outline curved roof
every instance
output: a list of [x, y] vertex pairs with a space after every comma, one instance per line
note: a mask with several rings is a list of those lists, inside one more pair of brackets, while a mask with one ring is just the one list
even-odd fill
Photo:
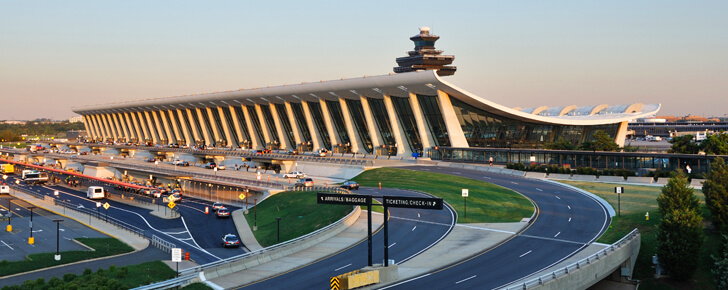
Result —
[[[335, 100], [339, 97], [358, 100], [360, 95], [373, 98], [381, 98], [385, 95], [401, 97], [409, 97], [409, 93], [436, 96], [439, 89], [453, 97], [488, 112], [522, 121], [552, 124], [581, 125], [597, 125], [615, 123], [654, 115], [660, 108], [660, 104], [636, 104], [616, 106], [601, 105], [576, 108], [570, 106], [562, 108], [557, 115], [551, 115], [547, 107], [538, 107], [521, 111], [506, 107], [470, 93], [441, 79], [434, 70], [422, 71], [347, 79], [334, 80], [258, 88], [161, 98], [88, 106], [72, 109], [78, 114], [113, 113], [157, 109], [169, 109], [200, 108], [212, 106], [264, 104], [272, 103], [326, 100]], [[549, 115], [537, 115], [546, 111]]]

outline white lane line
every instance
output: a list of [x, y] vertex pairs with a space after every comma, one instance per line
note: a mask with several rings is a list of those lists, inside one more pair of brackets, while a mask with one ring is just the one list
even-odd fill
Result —
[[560, 197], [559, 196], [555, 196], [556, 198], [560, 200]]
[[351, 264], [348, 264], [339, 268], [335, 269], [335, 271], [338, 271], [347, 267], [351, 266], [353, 264], [349, 263]]
[[491, 177], [484, 176], [483, 178], [487, 179], [491, 179]]
[[415, 230], [417, 226], [414, 226], [411, 231], [414, 231]]
[[571, 209], [570, 205], [567, 205], [568, 209]]
[[569, 222], [571, 222], [572, 218], [570, 217], [568, 221]]
[[557, 234], [556, 233], [554, 237], [557, 237], [560, 233], [559, 231]]
[[6, 246], [12, 250], [14, 250], [14, 248], [13, 248], [9, 245], [8, 244], [1, 240], [0, 241], [1, 242]]
[[480, 230], [497, 232], [511, 234], [516, 234], [516, 232], [500, 230], [496, 229], [486, 228], [471, 226], [466, 225], [462, 224], [458, 224], [455, 226], [468, 228], [472, 229], [476, 229]]
[[458, 284], [474, 278], [478, 275], [474, 275], [470, 277], [459, 281], [454, 284]]
[[541, 188], [536, 188], [536, 190], [540, 191], [544, 191], [540, 189]]
[[390, 248], [394, 246], [395, 244], [396, 246], [396, 242], [392, 244], [387, 247]]
[[519, 258], [531, 253], [532, 251], [533, 250], [529, 250], [529, 251], [519, 256]]
[[516, 184], [517, 186], [518, 183], [511, 181], [512, 184]]
[[455, 174], [461, 174], [463, 173], [457, 172], [452, 172]]

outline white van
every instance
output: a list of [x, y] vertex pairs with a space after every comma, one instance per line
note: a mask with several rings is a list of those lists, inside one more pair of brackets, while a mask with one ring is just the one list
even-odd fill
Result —
[[97, 186], [90, 186], [88, 189], [87, 194], [87, 198], [92, 199], [101, 199], [105, 197], [105, 191], [103, 187]]
[[0, 185], [0, 194], [8, 194], [10, 193], [10, 189], [8, 185]]

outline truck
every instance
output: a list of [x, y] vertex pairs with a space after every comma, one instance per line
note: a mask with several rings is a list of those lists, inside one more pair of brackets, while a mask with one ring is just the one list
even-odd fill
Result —
[[92, 199], [101, 199], [105, 198], [105, 190], [103, 187], [99, 186], [90, 186], [87, 191], [87, 198]]
[[0, 172], [3, 174], [13, 174], [14, 172], [14, 165], [12, 164], [0, 164]]

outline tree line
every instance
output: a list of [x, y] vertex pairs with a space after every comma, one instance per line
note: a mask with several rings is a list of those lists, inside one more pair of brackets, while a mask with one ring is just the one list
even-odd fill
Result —
[[30, 137], [33, 137], [43, 135], [54, 135], [68, 131], [75, 130], [85, 130], [85, 125], [81, 122], [70, 123], [66, 121], [53, 123], [45, 122], [28, 122], [24, 124], [0, 124], [0, 139], [4, 142], [11, 142], [23, 140], [22, 134], [26, 134]]
[[671, 148], [668, 152], [670, 153], [693, 154], [697, 154], [701, 152], [712, 155], [728, 155], [728, 134], [721, 130], [719, 133], [708, 136], [703, 140], [699, 142], [694, 141], [694, 135], [686, 135], [674, 138], [668, 143], [672, 143]]

